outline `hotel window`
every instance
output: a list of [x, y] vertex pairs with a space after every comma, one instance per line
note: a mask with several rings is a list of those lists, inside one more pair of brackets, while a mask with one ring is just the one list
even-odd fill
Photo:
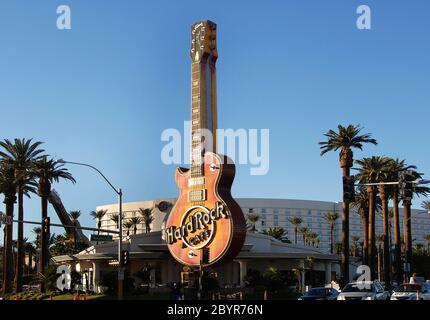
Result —
[[274, 214], [278, 214], [279, 213], [279, 209], [274, 209], [273, 212]]
[[265, 221], [263, 220], [261, 220], [261, 225], [264, 226], [265, 226]]
[[308, 215], [312, 215], [312, 214], [311, 210], [308, 210]]
[[261, 213], [266, 213], [266, 209], [265, 208], [261, 208]]
[[286, 209], [285, 212], [285, 214], [290, 214], [290, 210]]
[[266, 219], [266, 214], [261, 214], [261, 219]]
[[279, 224], [278, 221], [274, 221], [273, 225], [276, 226], [280, 225]]
[[295, 212], [297, 213], [296, 214], [299, 216], [301, 215], [301, 211], [299, 210]]
[[278, 215], [273, 215], [273, 219], [275, 220], [278, 220]]
[[249, 208], [248, 211], [249, 213], [253, 213], [254, 209], [253, 208]]

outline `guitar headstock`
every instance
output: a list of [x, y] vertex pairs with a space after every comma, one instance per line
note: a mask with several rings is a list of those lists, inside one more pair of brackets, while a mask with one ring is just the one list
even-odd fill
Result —
[[191, 46], [190, 55], [193, 62], [200, 62], [206, 59], [210, 56], [217, 58], [216, 37], [216, 24], [208, 20], [204, 20], [196, 23], [192, 25], [191, 30]]

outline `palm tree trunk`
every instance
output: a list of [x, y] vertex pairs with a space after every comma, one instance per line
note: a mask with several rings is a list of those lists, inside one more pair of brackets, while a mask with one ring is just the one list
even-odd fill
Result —
[[401, 243], [400, 234], [399, 211], [399, 207], [398, 192], [397, 187], [394, 191], [393, 196], [393, 209], [394, 231], [394, 239], [395, 261], [397, 280], [397, 282], [399, 285], [402, 281], [402, 274], [401, 251]]
[[[342, 242], [341, 277], [341, 284], [343, 288], [349, 281], [349, 201], [343, 200], [342, 209]], [[350, 177], [350, 170], [349, 166], [342, 166], [343, 177]]]
[[408, 277], [411, 273], [413, 269], [412, 264], [412, 244], [411, 223], [411, 202], [409, 201], [403, 201], [404, 211], [404, 231], [405, 253], [405, 258], [407, 264], [409, 264], [409, 270], [405, 273]]
[[[47, 235], [42, 229], [41, 236], [41, 246], [40, 251], [39, 268], [39, 272], [43, 273], [45, 269], [45, 268], [48, 264], [48, 253], [49, 235]], [[48, 217], [48, 197], [44, 196], [41, 196], [41, 203], [42, 221]], [[42, 293], [44, 289], [44, 288], [42, 288]], [[42, 286], [43, 287], [43, 283]]]
[[381, 281], [381, 252], [382, 250], [380, 245], [378, 245], [377, 263], [378, 276], [378, 280]]
[[368, 238], [369, 233], [368, 224], [369, 224], [368, 213], [368, 208], [364, 208], [363, 213], [362, 211], [363, 236], [363, 263], [364, 265], [368, 265], [369, 264], [368, 253], [368, 242], [369, 236]]
[[298, 230], [296, 226], [294, 230], [295, 234], [295, 243], [297, 246], [297, 240]]
[[369, 195], [369, 209], [368, 242], [368, 255], [369, 265], [371, 272], [371, 276], [373, 280], [375, 277], [375, 254], [374, 256], [375, 248], [375, 191], [373, 186], [368, 186], [367, 191]]
[[330, 223], [330, 252], [333, 253], [334, 247], [334, 224], [332, 223]]
[[[13, 252], [12, 248], [13, 234], [13, 222], [9, 225], [5, 225], [5, 238], [3, 250], [3, 294], [12, 293], [13, 269]], [[14, 195], [5, 195], [5, 199], [4, 202], [6, 206], [5, 210], [7, 215], [11, 220], [13, 218], [14, 204], [16, 200], [16, 196]]]
[[391, 282], [390, 275], [391, 265], [390, 258], [389, 235], [389, 218], [388, 201], [386, 193], [386, 189], [384, 185], [381, 185], [378, 187], [382, 203], [383, 219], [383, 227], [384, 249], [384, 258], [383, 262], [384, 276], [384, 280], [387, 287], [389, 287]]
[[18, 222], [18, 231], [17, 252], [17, 256], [16, 271], [15, 275], [16, 289], [15, 287], [16, 292], [21, 292], [22, 290], [23, 271], [24, 259], [24, 250], [23, 246], [24, 230], [24, 225], [22, 221], [24, 220], [23, 199], [23, 187], [19, 185], [18, 190], [18, 220], [21, 222]]

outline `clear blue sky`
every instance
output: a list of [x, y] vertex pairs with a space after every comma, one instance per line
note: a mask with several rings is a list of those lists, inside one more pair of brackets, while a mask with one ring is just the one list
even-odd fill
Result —
[[[73, 0], [51, 1], [3, 0], [0, 5], [0, 92], [1, 138], [26, 137], [44, 141], [48, 154], [66, 159], [90, 163], [98, 167], [117, 185], [123, 188], [125, 201], [135, 201], [160, 197], [176, 197], [177, 191], [173, 178], [174, 167], [161, 164], [160, 153], [164, 145], [159, 138], [165, 128], [182, 128], [184, 120], [189, 117], [190, 67], [189, 48], [191, 23], [208, 18], [218, 24], [218, 115], [220, 128], [270, 128], [270, 172], [264, 176], [250, 176], [248, 166], [239, 166], [233, 189], [234, 197], [296, 198], [333, 201], [340, 200], [341, 182], [337, 153], [320, 158], [318, 142], [323, 138], [323, 133], [339, 124], [360, 124], [379, 141], [379, 147], [370, 146], [363, 152], [355, 152], [355, 158], [377, 154], [405, 158], [430, 177], [428, 138], [430, 54], [430, 3], [424, 0], [404, 1], [397, 0], [267, 1], [77, 1]], [[98, 205], [116, 202], [115, 195], [95, 173], [86, 168], [70, 167], [78, 182], [74, 185], [63, 182], [53, 187], [59, 191], [68, 210], [83, 210], [82, 225], [94, 225], [88, 213]], [[356, 27], [356, 7], [365, 3], [372, 8], [372, 31], [359, 31]], [[72, 30], [60, 31], [56, 28], [56, 7], [61, 4], [70, 5], [72, 12]], [[25, 203], [27, 220], [40, 220], [39, 198], [34, 196]], [[408, 125], [408, 136], [401, 131], [404, 123]], [[50, 216], [56, 216], [50, 207]], [[26, 227], [27, 235], [32, 227]]]

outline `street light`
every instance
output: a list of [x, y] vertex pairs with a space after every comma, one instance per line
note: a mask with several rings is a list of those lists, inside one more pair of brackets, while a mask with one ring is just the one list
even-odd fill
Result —
[[122, 197], [123, 193], [121, 188], [115, 188], [113, 184], [109, 181], [101, 171], [95, 167], [91, 165], [83, 163], [67, 161], [63, 160], [59, 160], [58, 162], [88, 167], [98, 172], [114, 191], [118, 196], [118, 212], [119, 210], [118, 219], [119, 234], [118, 243], [118, 300], [122, 300], [123, 296], [123, 290], [124, 272], [123, 268], [122, 249]]

